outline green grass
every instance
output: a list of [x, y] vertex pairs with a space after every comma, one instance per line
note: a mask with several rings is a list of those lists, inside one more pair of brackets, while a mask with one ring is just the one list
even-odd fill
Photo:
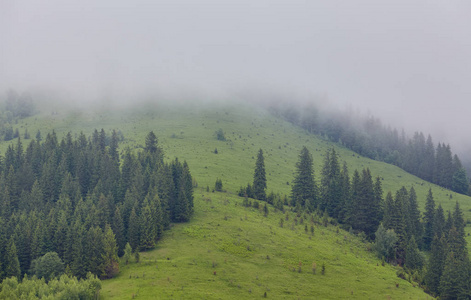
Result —
[[[288, 195], [299, 152], [304, 144], [311, 151], [314, 161], [315, 175], [318, 180], [325, 151], [334, 145], [342, 160], [347, 161], [351, 175], [354, 169], [369, 167], [373, 175], [383, 178], [383, 190], [394, 192], [404, 185], [409, 188], [413, 185], [417, 192], [419, 205], [423, 211], [427, 190], [431, 187], [437, 203], [441, 203], [445, 211], [452, 209], [458, 199], [467, 220], [471, 219], [471, 204], [469, 197], [457, 194], [423, 181], [393, 166], [364, 158], [344, 148], [312, 135], [280, 119], [274, 117], [262, 109], [248, 104], [213, 104], [203, 107], [196, 104], [184, 103], [179, 106], [151, 104], [134, 108], [101, 109], [93, 112], [71, 111], [56, 108], [53, 116], [46, 107], [41, 114], [21, 121], [16, 125], [23, 134], [25, 126], [33, 137], [39, 128], [44, 136], [54, 128], [60, 138], [70, 131], [75, 135], [82, 131], [88, 136], [95, 129], [103, 128], [109, 133], [114, 129], [121, 130], [126, 139], [120, 146], [121, 152], [127, 147], [134, 149], [142, 147], [146, 135], [150, 130], [154, 131], [169, 160], [175, 157], [188, 162], [192, 174], [199, 186], [195, 193], [195, 215], [191, 222], [177, 225], [166, 234], [155, 250], [142, 254], [142, 263], [121, 267], [121, 274], [117, 278], [103, 282], [104, 288], [102, 294], [106, 298], [130, 299], [133, 294], [141, 298], [182, 298], [186, 299], [241, 298], [260, 298], [266, 291], [269, 298], [357, 298], [386, 299], [389, 294], [393, 298], [427, 298], [421, 290], [396, 277], [394, 267], [384, 266], [367, 250], [367, 246], [345, 232], [332, 227], [316, 227], [315, 236], [310, 239], [304, 232], [304, 225], [291, 227], [293, 215], [283, 229], [278, 226], [281, 215], [272, 211], [267, 219], [261, 213], [240, 206], [241, 200], [233, 195], [241, 187], [252, 181], [254, 167], [258, 148], [264, 151], [268, 190]], [[223, 187], [228, 193], [206, 193], [207, 185], [211, 191], [217, 178], [223, 179]], [[217, 141], [214, 132], [220, 128], [225, 132], [226, 141]], [[325, 276], [319, 275], [322, 262], [326, 264], [327, 272]], [[317, 262], [317, 274], [313, 275], [310, 270], [313, 262]], [[297, 267], [302, 262], [302, 273], [290, 270]], [[2, 153], [7, 148], [7, 142], [0, 144]]]
[[[131, 299], [134, 294], [137, 299], [159, 298], [168, 299], [243, 299], [262, 298], [265, 292], [270, 299], [304, 299], [308, 298], [327, 299], [385, 299], [389, 296], [393, 299], [427, 299], [427, 295], [419, 288], [396, 276], [396, 269], [389, 265], [382, 266], [380, 261], [367, 249], [368, 245], [362, 242], [358, 238], [331, 225], [327, 227], [316, 225], [313, 237], [303, 229], [306, 224], [310, 227], [310, 218], [306, 218], [303, 224], [294, 225], [295, 213], [289, 213], [289, 220], [284, 222], [283, 229], [279, 225], [280, 218], [285, 219], [286, 215], [271, 208], [268, 217], [264, 217], [262, 211], [241, 206], [242, 200], [234, 195], [219, 193], [209, 193], [199, 188], [195, 194], [195, 215], [191, 222], [177, 225], [167, 232], [155, 250], [141, 253], [141, 262], [123, 266], [118, 277], [104, 282], [101, 294], [105, 299]], [[326, 268], [325, 276], [321, 274], [322, 263]], [[311, 270], [314, 262], [317, 266], [316, 274]]]

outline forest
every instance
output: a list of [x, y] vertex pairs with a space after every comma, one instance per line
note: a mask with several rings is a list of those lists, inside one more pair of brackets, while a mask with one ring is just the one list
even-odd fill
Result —
[[[118, 130], [94, 130], [91, 135], [66, 133], [60, 140], [54, 130], [43, 137], [39, 129], [34, 140], [30, 138], [25, 128], [25, 137], [19, 136], [7, 147], [0, 166], [0, 244], [5, 245], [0, 251], [0, 298], [14, 298], [35, 289], [38, 298], [64, 295], [86, 299], [99, 298], [102, 280], [116, 277], [120, 272], [120, 268], [132, 261], [139, 262], [141, 253], [154, 249], [166, 230], [172, 228], [175, 223], [187, 222], [194, 214], [194, 189], [197, 185], [190, 172], [188, 162], [177, 159], [165, 161], [163, 148], [152, 130], [145, 137], [145, 143], [131, 148], [120, 147], [120, 142], [127, 138]], [[350, 173], [347, 162], [343, 161], [333, 146], [322, 156], [324, 160], [321, 169], [315, 172], [313, 158], [307, 147], [302, 147], [290, 186], [291, 194], [267, 193], [267, 178], [264, 151], [260, 148], [255, 158], [253, 181], [240, 188], [238, 195], [243, 197], [242, 206], [259, 210], [266, 217], [272, 212], [282, 212], [278, 225], [282, 228], [288, 220], [288, 213], [293, 213], [295, 225], [307, 218], [312, 221], [304, 223], [304, 231], [314, 237], [315, 226], [335, 226], [361, 238], [383, 263], [398, 266], [397, 276], [415, 283], [430, 294], [444, 299], [465, 298], [471, 294], [469, 286], [471, 265], [469, 261], [464, 229], [466, 224], [458, 202], [452, 211], [444, 211], [441, 205], [436, 206], [432, 190], [428, 192], [424, 214], [420, 213], [414, 186], [383, 192], [383, 174], [374, 174], [366, 167]], [[452, 168], [456, 169], [449, 183], [457, 188], [461, 171], [467, 188], [468, 180], [457, 155], [452, 156], [449, 146], [440, 145], [435, 149], [430, 137], [423, 144], [423, 134], [416, 134], [408, 143], [411, 151], [417, 158], [414, 163], [425, 156], [420, 151], [428, 149], [435, 174], [431, 181], [437, 176], [437, 170], [447, 169], [449, 180]], [[223, 130], [219, 129], [211, 137], [220, 143], [228, 143]], [[222, 178], [216, 178], [213, 192], [225, 193]], [[448, 162], [446, 168], [439, 167], [444, 161]], [[219, 155], [217, 149], [208, 155]], [[208, 185], [205, 193], [211, 193]], [[343, 146], [349, 146], [339, 139]]]
[[468, 195], [470, 186], [466, 170], [457, 155], [452, 153], [450, 145], [442, 143], [435, 145], [431, 136], [426, 136], [421, 132], [415, 132], [410, 139], [403, 129], [400, 133], [396, 128], [383, 125], [380, 119], [370, 115], [362, 116], [348, 110], [344, 112], [338, 109], [331, 111], [324, 110], [312, 103], [304, 105], [290, 105], [282, 103], [271, 103], [267, 106], [271, 112], [304, 129], [311, 133], [324, 136], [331, 141], [338, 143], [350, 149], [363, 156], [395, 165], [420, 178], [459, 193]]
[[[253, 184], [239, 190], [239, 196], [246, 197], [244, 205], [258, 207], [258, 200], [267, 202], [284, 211], [284, 204], [288, 204], [300, 217], [302, 213], [312, 213], [324, 217], [324, 222], [328, 223], [328, 216], [335, 222], [340, 223], [343, 228], [364, 235], [366, 239], [373, 242], [373, 249], [383, 261], [404, 267], [397, 275], [402, 278], [410, 277], [431, 294], [446, 299], [463, 299], [469, 297], [471, 290], [469, 286], [471, 266], [465, 236], [465, 221], [458, 202], [452, 212], [445, 213], [441, 206], [436, 207], [432, 192], [429, 190], [426, 201], [425, 212], [422, 219], [417, 202], [417, 196], [413, 186], [408, 191], [404, 186], [396, 191], [394, 197], [390, 190], [383, 200], [382, 178], [378, 177], [374, 180], [369, 169], [355, 170], [351, 178], [346, 163], [341, 166], [340, 158], [333, 147], [324, 156], [324, 161], [319, 184], [315, 181], [312, 156], [305, 146], [299, 155], [289, 203], [285, 203], [288, 197], [266, 195], [266, 174], [262, 149], [259, 150], [254, 171]], [[254, 198], [253, 202], [246, 200], [249, 196]], [[285, 222], [281, 217], [280, 226]], [[424, 253], [428, 253], [426, 260]]]
[[171, 228], [171, 223], [188, 221], [193, 212], [193, 183], [188, 164], [177, 159], [169, 163], [163, 161], [164, 154], [153, 131], [147, 135], [144, 148], [137, 152], [127, 148], [121, 159], [118, 150], [118, 134], [114, 130], [109, 138], [104, 130], [96, 131], [88, 139], [82, 132], [75, 140], [70, 133], [59, 141], [55, 132], [49, 133], [42, 143], [33, 139], [24, 149], [21, 139], [8, 147], [0, 168], [0, 245], [7, 245], [0, 250], [0, 279], [28, 276], [35, 278], [57, 279], [58, 285], [68, 282], [78, 283], [72, 276], [85, 281], [84, 286], [93, 281], [92, 273], [99, 278], [111, 278], [119, 272], [119, 256], [134, 254], [138, 260], [139, 252], [153, 248], [164, 230]]

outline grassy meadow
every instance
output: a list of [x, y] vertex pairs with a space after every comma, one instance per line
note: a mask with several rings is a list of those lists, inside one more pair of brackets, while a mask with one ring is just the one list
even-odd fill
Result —
[[[458, 200], [463, 210], [466, 220], [471, 220], [471, 198], [438, 187], [409, 174], [394, 166], [364, 158], [347, 149], [310, 134], [270, 114], [261, 108], [248, 104], [209, 103], [204, 106], [189, 102], [177, 105], [154, 103], [132, 107], [102, 108], [90, 111], [43, 107], [40, 114], [16, 123], [22, 136], [26, 127], [33, 138], [39, 128], [43, 137], [54, 129], [60, 138], [70, 131], [74, 135], [83, 131], [88, 137], [94, 129], [104, 129], [109, 135], [113, 129], [123, 132], [125, 139], [120, 145], [120, 150], [141, 148], [147, 133], [152, 130], [156, 134], [168, 160], [177, 157], [188, 162], [193, 177], [199, 186], [195, 189], [195, 215], [189, 223], [175, 225], [167, 232], [154, 250], [141, 254], [141, 262], [122, 266], [119, 277], [103, 282], [103, 299], [150, 299], [154, 298], [173, 299], [227, 299], [262, 298], [266, 292], [268, 299], [303, 299], [307, 298], [332, 299], [426, 299], [431, 297], [410, 283], [397, 277], [395, 268], [381, 263], [358, 238], [333, 226], [315, 225], [314, 235], [305, 232], [305, 225], [311, 226], [310, 216], [303, 219], [291, 213], [287, 216], [271, 207], [267, 218], [257, 209], [241, 207], [242, 199], [235, 196], [239, 188], [252, 181], [257, 152], [261, 147], [264, 151], [268, 190], [282, 194], [289, 194], [296, 162], [302, 146], [306, 145], [313, 155], [315, 176], [318, 180], [325, 152], [334, 145], [342, 160], [347, 162], [351, 176], [355, 169], [370, 168], [372, 175], [381, 177], [385, 194], [389, 191], [396, 192], [401, 186], [414, 187], [417, 191], [419, 206], [423, 211], [427, 189], [432, 188], [436, 203], [441, 203], [445, 211], [452, 209]], [[211, 193], [217, 178], [222, 178], [224, 193]], [[218, 141], [214, 132], [220, 128], [224, 131], [226, 141]], [[3, 154], [9, 143], [1, 142], [0, 150]], [[322, 263], [326, 268], [325, 276], [321, 274]], [[280, 228], [280, 219], [284, 219], [284, 225]], [[311, 269], [316, 263], [316, 275]]]

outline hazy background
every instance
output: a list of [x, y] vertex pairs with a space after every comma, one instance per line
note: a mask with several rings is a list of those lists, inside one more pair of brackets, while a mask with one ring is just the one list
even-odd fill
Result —
[[463, 153], [470, 149], [471, 75], [471, 1], [416, 1], [406, 0], [384, 1], [344, 1], [208, 0], [196, 1], [186, 0], [152, 1], [0, 0], [0, 92], [10, 87], [19, 91], [39, 89], [60, 90], [65, 96], [64, 101], [90, 101], [119, 98], [133, 100], [143, 93], [164, 93], [190, 96], [197, 94], [227, 100], [253, 90], [304, 98], [318, 98], [368, 111], [397, 127], [405, 127], [408, 131], [421, 130], [434, 136], [436, 141], [450, 142], [454, 151]]

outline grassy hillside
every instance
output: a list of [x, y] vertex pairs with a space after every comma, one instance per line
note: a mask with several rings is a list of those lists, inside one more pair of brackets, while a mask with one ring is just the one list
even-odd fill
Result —
[[[87, 136], [95, 129], [103, 128], [109, 133], [114, 129], [121, 131], [127, 139], [119, 145], [122, 150], [127, 147], [136, 148], [143, 146], [145, 135], [153, 129], [168, 159], [178, 157], [188, 161], [192, 172], [200, 187], [213, 187], [216, 178], [221, 178], [225, 189], [231, 192], [236, 192], [240, 186], [245, 185], [252, 180], [256, 154], [260, 148], [264, 149], [268, 184], [268, 190], [284, 194], [289, 194], [296, 162], [302, 146], [307, 146], [313, 156], [316, 179], [323, 163], [323, 156], [327, 149], [334, 146], [343, 160], [347, 161], [351, 175], [354, 169], [370, 168], [373, 176], [383, 178], [383, 189], [385, 194], [389, 191], [394, 192], [402, 186], [409, 188], [413, 185], [417, 192], [420, 209], [423, 209], [427, 191], [432, 188], [436, 204], [441, 203], [445, 211], [452, 209], [458, 200], [465, 214], [465, 219], [471, 220], [471, 198], [450, 191], [424, 181], [403, 171], [398, 167], [364, 158], [347, 149], [307, 133], [303, 130], [274, 117], [264, 110], [249, 104], [208, 104], [203, 107], [197, 104], [185, 103], [179, 105], [149, 104], [130, 109], [126, 107], [112, 110], [103, 108], [93, 112], [59, 110], [44, 108], [42, 114], [22, 121], [16, 125], [20, 130], [21, 135], [26, 127], [33, 137], [40, 127], [43, 136], [54, 129], [59, 137], [70, 131], [76, 135], [82, 130]], [[217, 141], [214, 132], [220, 128], [225, 132], [226, 141]], [[1, 154], [5, 151], [7, 144], [3, 141], [0, 145]], [[213, 153], [217, 147], [218, 154]]]
[[[134, 294], [144, 299], [159, 296], [166, 298], [259, 298], [266, 292], [270, 298], [303, 298], [314, 295], [320, 298], [388, 298], [427, 298], [421, 290], [396, 277], [394, 268], [387, 266], [383, 267], [357, 238], [333, 227], [316, 227], [314, 236], [304, 233], [304, 224], [310, 225], [309, 217], [303, 224], [293, 225], [294, 215], [290, 215], [283, 228], [279, 226], [280, 219], [286, 216], [271, 210], [267, 219], [258, 211], [241, 207], [241, 200], [232, 194], [252, 180], [256, 155], [259, 148], [264, 150], [268, 184], [268, 191], [289, 194], [294, 168], [300, 150], [305, 144], [313, 155], [317, 179], [323, 160], [323, 155], [332, 144], [272, 116], [263, 110], [248, 104], [212, 104], [202, 107], [196, 104], [183, 103], [178, 106], [155, 104], [123, 109], [103, 109], [93, 112], [63, 110], [44, 108], [42, 114], [22, 121], [17, 126], [22, 134], [26, 126], [33, 137], [39, 128], [44, 135], [53, 128], [60, 137], [69, 131], [76, 135], [81, 131], [88, 135], [93, 129], [120, 130], [127, 139], [120, 145], [122, 151], [125, 147], [138, 148], [144, 144], [144, 137], [151, 129], [156, 133], [168, 159], [178, 158], [187, 161], [199, 187], [195, 192], [195, 215], [190, 223], [176, 225], [163, 239], [155, 250], [142, 254], [142, 262], [123, 267], [119, 278], [104, 282], [103, 296], [128, 299]], [[412, 184], [417, 191], [420, 208], [423, 209], [427, 191], [431, 186], [437, 203], [441, 203], [445, 210], [452, 209], [458, 199], [467, 219], [471, 219], [470, 198], [449, 191], [423, 181], [393, 166], [363, 158], [346, 149], [335, 145], [342, 159], [347, 161], [351, 175], [354, 169], [369, 167], [373, 175], [383, 177], [383, 191], [395, 191], [403, 185], [409, 188]], [[206, 185], [212, 189], [217, 178], [221, 178], [228, 193], [206, 193]], [[214, 132], [220, 128], [225, 132], [226, 141], [217, 141]], [[320, 275], [322, 262], [326, 264], [326, 276]], [[312, 263], [317, 263], [317, 275], [312, 274]], [[1, 142], [0, 149], [3, 153], [7, 144]], [[301, 261], [301, 273], [296, 272]]]
[[[428, 299], [422, 290], [397, 277], [395, 268], [388, 265], [383, 266], [359, 239], [333, 226], [315, 226], [314, 235], [304, 229], [306, 224], [310, 227], [310, 219], [306, 218], [302, 225], [300, 216], [295, 226], [296, 214], [290, 213], [287, 222], [284, 213], [271, 210], [267, 218], [262, 212], [253, 208], [242, 208], [240, 198], [224, 193], [207, 193], [199, 188], [195, 194], [195, 215], [191, 222], [177, 225], [166, 234], [155, 250], [141, 254], [141, 262], [122, 267], [119, 277], [104, 282], [101, 294], [106, 299], [131, 299], [134, 295], [138, 299], [162, 298], [167, 299], [247, 299], [262, 298], [265, 292], [270, 299], [304, 299], [314, 297], [320, 299], [401, 299]], [[322, 264], [325, 264], [325, 275], [321, 275]], [[279, 226], [280, 218], [284, 219], [283, 229]], [[316, 262], [316, 275], [311, 269]]]

